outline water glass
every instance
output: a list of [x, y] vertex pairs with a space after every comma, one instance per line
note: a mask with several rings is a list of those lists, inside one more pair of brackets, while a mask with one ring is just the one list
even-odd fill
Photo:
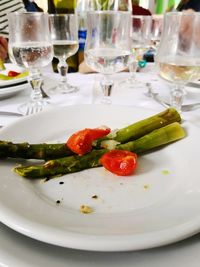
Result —
[[101, 81], [101, 85], [103, 92], [104, 96], [101, 102], [107, 104], [111, 104], [111, 94], [114, 82], [111, 78], [112, 74], [119, 72], [125, 69], [128, 65], [129, 58], [131, 51], [130, 33], [131, 19], [131, 12], [113, 11], [92, 11], [88, 12], [87, 21], [87, 36], [85, 48], [85, 59], [86, 63], [89, 67], [103, 75], [103, 80]]
[[40, 12], [27, 12], [23, 13], [13, 12], [8, 15], [9, 29], [9, 56], [11, 61], [15, 64], [19, 66], [27, 68], [29, 71], [29, 81], [33, 90], [29, 101], [21, 106], [19, 108], [22, 113], [28, 115], [40, 111], [44, 108], [47, 103], [45, 99], [43, 99], [41, 91], [42, 77], [41, 72], [41, 68], [45, 67], [52, 61], [53, 57], [53, 49], [50, 36], [48, 17], [48, 14]]
[[68, 64], [67, 64], [66, 60], [73, 55], [78, 51], [78, 29], [77, 16], [74, 14], [51, 14], [49, 16], [51, 36], [52, 41], [53, 45], [54, 55], [59, 61], [58, 66], [58, 71], [61, 77], [61, 79], [58, 85], [54, 91], [61, 93], [70, 93], [75, 92], [79, 89], [77, 87], [70, 84], [67, 81]]

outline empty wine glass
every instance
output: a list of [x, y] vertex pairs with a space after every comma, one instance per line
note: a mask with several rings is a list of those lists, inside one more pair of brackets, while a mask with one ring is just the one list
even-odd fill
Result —
[[156, 52], [160, 42], [162, 30], [163, 24], [163, 15], [153, 15], [152, 18], [151, 36], [151, 45], [152, 47], [155, 51]]
[[78, 29], [77, 16], [74, 14], [53, 14], [49, 15], [50, 25], [51, 37], [53, 45], [54, 57], [58, 58], [59, 62], [57, 67], [60, 75], [61, 79], [58, 85], [55, 90], [59, 93], [71, 93], [77, 91], [78, 89], [76, 86], [70, 85], [67, 81], [68, 64], [67, 64], [66, 60], [73, 55], [78, 51]]
[[40, 12], [32, 12], [21, 13], [13, 12], [8, 15], [9, 29], [9, 55], [10, 59], [13, 63], [26, 68], [29, 70], [29, 81], [33, 90], [32, 91], [30, 100], [26, 103], [19, 107], [20, 111], [24, 114], [28, 115], [42, 110], [47, 103], [45, 99], [42, 96], [41, 90], [40, 90], [42, 81], [41, 68], [46, 66], [52, 61], [53, 57], [53, 50], [50, 35], [48, 18], [48, 14]]
[[123, 70], [127, 67], [129, 58], [131, 52], [130, 48], [130, 36], [131, 16], [131, 12], [113, 11], [92, 11], [88, 12], [87, 21], [87, 36], [85, 48], [85, 58], [86, 64], [94, 70], [102, 74], [103, 74], [103, 80], [101, 81], [101, 85], [103, 92], [104, 96], [101, 102], [106, 104], [110, 104], [111, 100], [110, 96], [113, 85], [113, 81], [110, 76], [115, 73]]
[[141, 67], [145, 67], [146, 63], [147, 62], [143, 60], [143, 56], [146, 51], [147, 51], [151, 44], [151, 30], [152, 16], [134, 15], [132, 17], [132, 27], [131, 36], [132, 44], [131, 46], [132, 50], [132, 54], [129, 61], [129, 66], [130, 78], [125, 81], [124, 82], [131, 87], [137, 88], [137, 87], [141, 86], [141, 82], [136, 79], [136, 72], [138, 67], [138, 63]]
[[184, 92], [184, 87], [188, 82], [196, 80], [200, 78], [200, 13], [196, 12], [170, 12], [165, 14], [164, 19], [163, 31], [160, 44], [155, 59], [158, 65], [159, 71], [160, 76], [169, 82], [172, 82], [174, 86], [172, 87], [171, 94], [171, 105], [180, 111], [185, 93]]

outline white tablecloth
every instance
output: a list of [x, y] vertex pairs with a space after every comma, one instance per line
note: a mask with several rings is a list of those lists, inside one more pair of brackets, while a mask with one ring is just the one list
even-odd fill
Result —
[[[77, 251], [54, 246], [43, 243], [24, 236], [16, 232], [1, 224], [0, 225], [0, 266], [13, 267], [26, 267], [30, 266], [45, 267], [68, 267], [98, 266], [133, 267], [160, 267], [179, 266], [184, 267], [188, 266], [195, 267], [199, 266], [200, 258], [200, 236], [199, 234], [184, 241], [164, 247], [144, 251], [121, 253], [104, 253]], [[145, 95], [146, 89], [145, 82], [151, 82], [155, 91], [159, 92], [164, 99], [169, 100], [169, 86], [159, 79], [150, 69], [147, 73], [141, 72], [137, 74], [137, 78], [143, 83], [143, 87], [139, 88], [129, 88], [119, 82], [128, 79], [130, 73], [121, 73], [113, 76], [116, 86], [113, 90], [112, 97], [112, 105], [123, 105], [136, 106], [153, 109], [156, 112], [164, 109], [161, 105]], [[58, 75], [46, 70], [45, 77], [45, 90], [50, 96], [50, 100], [51, 105], [66, 105], [99, 103], [101, 95], [98, 84], [101, 78], [100, 74], [88, 74], [86, 75], [77, 73], [68, 75], [68, 81], [79, 87], [79, 92], [73, 94], [55, 95], [52, 89], [58, 80]], [[27, 89], [12, 97], [0, 100], [0, 110], [17, 111], [19, 105], [28, 99], [31, 89], [27, 87]], [[186, 90], [187, 94], [185, 102], [200, 102], [200, 90], [191, 88]], [[182, 114], [183, 118], [192, 121], [200, 126], [200, 109]], [[0, 116], [0, 125], [7, 125], [17, 120], [17, 117]]]
[[[148, 67], [137, 74], [137, 78], [141, 83], [139, 88], [134, 86], [132, 87], [126, 85], [125, 81], [130, 77], [130, 73], [124, 72], [113, 75], [113, 79], [116, 85], [113, 89], [112, 94], [112, 105], [120, 105], [137, 106], [152, 109], [156, 111], [163, 110], [163, 107], [152, 99], [146, 96], [147, 88], [145, 83], [150, 82], [154, 91], [159, 93], [163, 99], [169, 102], [170, 85], [161, 80], [156, 73], [154, 64], [149, 63]], [[68, 82], [79, 87], [79, 91], [77, 93], [69, 94], [55, 94], [53, 90], [59, 80], [59, 75], [52, 72], [49, 68], [44, 73], [44, 88], [50, 97], [49, 102], [53, 105], [60, 105], [64, 106], [68, 105], [87, 104], [99, 104], [102, 94], [99, 83], [103, 77], [99, 74], [88, 74], [72, 73], [68, 75]], [[0, 110], [9, 111], [15, 111], [17, 112], [20, 105], [28, 100], [31, 90], [28, 85], [27, 88], [16, 95], [16, 96], [5, 99], [0, 99]], [[189, 103], [200, 102], [200, 88], [192, 88], [186, 87], [186, 95], [184, 103]], [[195, 110], [195, 111], [184, 113], [182, 117], [196, 121], [196, 115], [199, 120], [199, 110]], [[6, 125], [17, 119], [16, 117], [0, 116], [0, 125]]]

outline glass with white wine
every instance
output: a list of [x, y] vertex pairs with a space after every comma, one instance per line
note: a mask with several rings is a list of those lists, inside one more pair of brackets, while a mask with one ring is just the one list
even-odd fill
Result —
[[109, 104], [111, 103], [111, 93], [114, 83], [110, 76], [117, 72], [124, 70], [128, 65], [129, 58], [131, 51], [130, 33], [131, 19], [131, 12], [113, 11], [92, 11], [88, 12], [87, 19], [87, 36], [85, 48], [85, 60], [87, 65], [94, 70], [99, 73], [103, 74], [103, 78], [101, 82], [101, 86], [104, 96], [101, 101], [102, 103]]
[[141, 82], [136, 79], [136, 72], [140, 63], [144, 67], [146, 63], [147, 62], [143, 61], [143, 57], [145, 53], [150, 48], [151, 44], [151, 33], [152, 17], [147, 15], [133, 15], [132, 18], [132, 29], [131, 33], [132, 47], [131, 45], [132, 51], [132, 56], [129, 62], [129, 66], [130, 78], [125, 83], [129, 83], [132, 88], [136, 88], [142, 85]]
[[77, 87], [70, 84], [67, 81], [68, 64], [67, 64], [66, 60], [73, 55], [78, 51], [78, 27], [77, 18], [76, 14], [51, 14], [49, 16], [51, 35], [53, 45], [54, 55], [59, 61], [58, 66], [58, 70], [61, 76], [61, 79], [55, 91], [59, 93], [70, 93], [75, 92], [79, 89]]
[[170, 12], [165, 14], [164, 19], [163, 31], [161, 41], [155, 59], [159, 69], [159, 73], [161, 77], [169, 82], [173, 83], [174, 85], [171, 91], [171, 105], [181, 112], [181, 108], [185, 94], [184, 90], [184, 86], [189, 82], [200, 79], [200, 13], [196, 12]]

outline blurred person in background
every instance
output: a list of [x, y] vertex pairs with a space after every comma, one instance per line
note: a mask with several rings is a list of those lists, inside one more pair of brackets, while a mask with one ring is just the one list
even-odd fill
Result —
[[139, 5], [139, 0], [133, 0], [132, 3], [132, 14], [135, 15], [150, 15], [150, 16], [152, 15], [150, 11], [149, 10], [144, 8], [140, 6]]
[[8, 43], [6, 39], [7, 38], [5, 38], [1, 36], [0, 37], [0, 61], [3, 62], [6, 60], [8, 53]]
[[179, 4], [177, 8], [178, 11], [181, 11], [190, 9], [194, 11], [200, 11], [200, 0], [182, 0]]
[[43, 12], [43, 9], [38, 6], [33, 0], [23, 0], [24, 6], [25, 4], [25, 9], [29, 12]]
[[2, 36], [6, 38], [8, 38], [8, 23], [7, 14], [11, 13], [12, 12], [18, 12], [22, 11], [22, 12], [26, 11], [24, 5], [23, 1], [21, 0], [14, 0], [10, 1], [6, 0], [1, 0], [0, 3], [0, 36]]
[[3, 62], [7, 59], [8, 55], [8, 23], [7, 14], [11, 13], [12, 12], [25, 11], [24, 4], [22, 0], [14, 0], [10, 1], [6, 0], [0, 0], [0, 62]]

